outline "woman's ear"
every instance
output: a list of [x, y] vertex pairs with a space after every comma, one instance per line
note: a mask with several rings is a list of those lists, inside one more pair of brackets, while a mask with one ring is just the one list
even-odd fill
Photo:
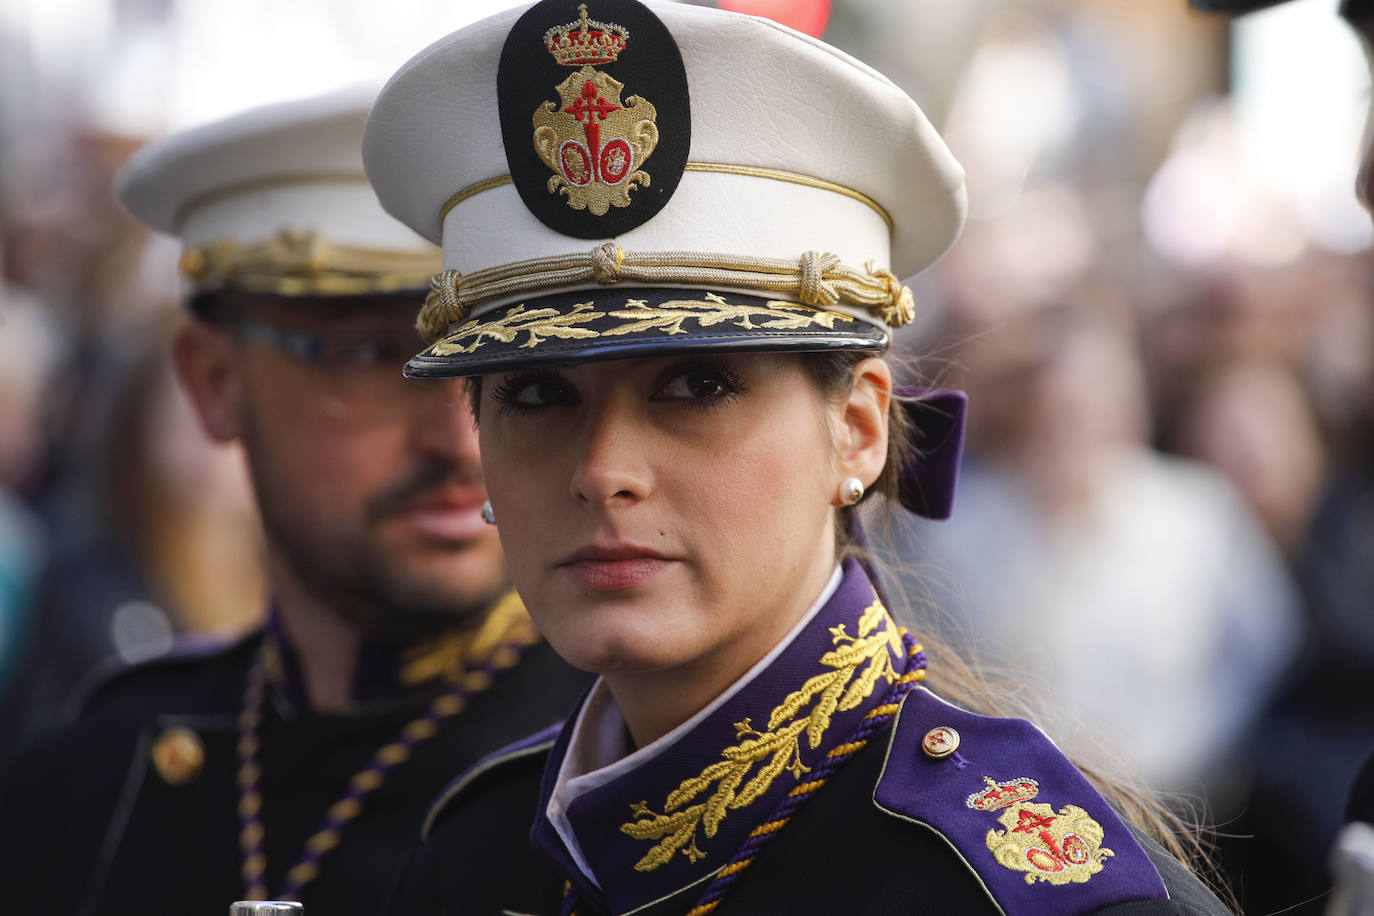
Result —
[[[840, 479], [857, 478], [867, 489], [877, 480], [887, 460], [889, 425], [888, 413], [892, 395], [892, 375], [889, 365], [879, 357], [868, 357], [853, 367], [854, 382], [846, 399], [842, 404], [841, 428], [839, 438], [838, 470]], [[845, 505], [838, 492], [838, 479], [835, 506]]]
[[205, 321], [193, 318], [184, 322], [177, 330], [173, 340], [173, 359], [177, 374], [207, 434], [213, 441], [227, 442], [239, 438], [242, 432], [243, 387], [241, 370], [236, 357], [234, 340], [229, 332]]

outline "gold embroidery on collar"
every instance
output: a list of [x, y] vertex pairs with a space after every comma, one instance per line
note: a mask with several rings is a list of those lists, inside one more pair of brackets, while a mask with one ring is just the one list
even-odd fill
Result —
[[[640, 299], [626, 300], [624, 308], [605, 311], [597, 310], [594, 301], [578, 303], [565, 315], [547, 307], [525, 311], [524, 306], [518, 306], [501, 318], [489, 321], [475, 319], [461, 326], [448, 338], [432, 347], [427, 353], [438, 356], [475, 352], [489, 340], [508, 344], [514, 342], [519, 334], [527, 333], [529, 338], [520, 348], [537, 348], [549, 338], [572, 339], [590, 339], [653, 331], [674, 335], [686, 333], [685, 322], [692, 321], [702, 328], [728, 323], [743, 329], [797, 330], [812, 326], [832, 329], [837, 321], [852, 322], [857, 320], [843, 312], [811, 308], [778, 301], [770, 301], [765, 305], [731, 304], [716, 293], [704, 293], [703, 301], [671, 300], [652, 307]], [[580, 326], [609, 316], [626, 322], [604, 331]]]
[[504, 667], [505, 659], [494, 654], [517, 637], [527, 635], [537, 638], [535, 627], [517, 594], [513, 590], [499, 600], [477, 630], [444, 635], [417, 647], [409, 653], [399, 673], [399, 680], [403, 685], [410, 686], [443, 677], [446, 684], [455, 684], [477, 665], [486, 664]]
[[[636, 871], [651, 871], [669, 862], [679, 851], [694, 863], [707, 855], [695, 843], [699, 826], [707, 837], [714, 836], [729, 811], [743, 809], [763, 796], [785, 769], [798, 779], [810, 769], [801, 762], [801, 740], [803, 733], [811, 750], [819, 747], [835, 713], [851, 710], [871, 696], [879, 678], [890, 684], [898, 676], [893, 661], [904, 657], [900, 631], [877, 599], [860, 616], [857, 637], [846, 634], [844, 624], [831, 628], [833, 649], [822, 656], [820, 663], [831, 670], [812, 677], [771, 712], [766, 731], [755, 731], [749, 718], [735, 724], [739, 744], [723, 749], [720, 761], [681, 783], [666, 799], [660, 815], [642, 801], [631, 805], [632, 820], [620, 826], [622, 832], [637, 840], [658, 841], [635, 865]], [[714, 791], [702, 801], [696, 801], [714, 785]]]

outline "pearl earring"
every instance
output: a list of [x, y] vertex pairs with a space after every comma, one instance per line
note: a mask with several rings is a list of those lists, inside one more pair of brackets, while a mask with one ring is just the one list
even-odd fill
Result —
[[859, 478], [851, 477], [841, 482], [838, 490], [840, 501], [846, 505], [855, 505], [861, 500], [865, 492], [865, 486]]
[[489, 500], [485, 500], [482, 505], [481, 510], [481, 517], [486, 524], [494, 526], [497, 523], [495, 513]]

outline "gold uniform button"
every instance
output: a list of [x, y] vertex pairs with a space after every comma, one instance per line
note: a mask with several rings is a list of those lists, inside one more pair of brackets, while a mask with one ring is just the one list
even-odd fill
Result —
[[924, 736], [921, 744], [923, 752], [932, 759], [943, 759], [950, 756], [958, 749], [960, 742], [960, 737], [957, 731], [952, 728], [944, 726], [938, 726], [928, 731]]
[[197, 733], [186, 727], [173, 727], [165, 730], [154, 741], [151, 752], [151, 757], [155, 768], [164, 781], [173, 785], [180, 785], [190, 782], [201, 772], [205, 759], [204, 745]]
[[204, 252], [198, 249], [188, 249], [182, 255], [179, 262], [179, 269], [182, 275], [194, 279], [201, 277], [206, 271], [208, 267], [208, 261]]

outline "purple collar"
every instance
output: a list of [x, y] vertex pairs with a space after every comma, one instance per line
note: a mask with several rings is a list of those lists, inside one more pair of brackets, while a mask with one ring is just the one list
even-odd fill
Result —
[[677, 741], [648, 762], [573, 800], [567, 815], [600, 889], [585, 879], [545, 814], [577, 715], [576, 711], [562, 730], [547, 763], [532, 841], [573, 883], [581, 895], [614, 914], [626, 913], [707, 879], [728, 862], [755, 826], [767, 819], [780, 800], [879, 703], [906, 659], [896, 625], [878, 600], [869, 579], [858, 564], [848, 559], [836, 593], [773, 662]]

